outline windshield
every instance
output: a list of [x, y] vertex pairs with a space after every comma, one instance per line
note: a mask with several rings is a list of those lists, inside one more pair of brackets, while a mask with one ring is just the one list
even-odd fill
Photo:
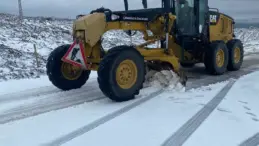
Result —
[[143, 9], [143, 5], [141, 0], [134, 1], [130, 0], [128, 0], [128, 10], [132, 10]]
[[175, 0], [175, 11], [177, 18], [177, 24], [179, 29], [181, 33], [186, 34], [194, 33], [196, 31], [193, 29], [194, 21], [194, 0], [185, 0], [185, 4], [181, 4], [180, 5], [179, 0]]
[[[137, 1], [128, 0], [128, 10], [130, 10], [143, 9], [144, 7], [142, 1], [143, 0], [135, 0]], [[147, 8], [161, 8], [162, 4], [161, 0], [150, 0], [152, 1], [147, 1]]]
[[[134, 0], [136, 1], [130, 0], [121, 0], [119, 1], [124, 3], [123, 4], [124, 7], [121, 7], [122, 5], [121, 3], [115, 10], [125, 10], [126, 7], [126, 10], [135, 10], [144, 9], [143, 1], [141, 0]], [[147, 0], [147, 1], [146, 5], [148, 9], [151, 8], [165, 8], [163, 4], [163, 1], [165, 0]], [[173, 4], [175, 0], [167, 0], [165, 1], [170, 1], [170, 6], [169, 6], [173, 14], [175, 14], [174, 12], [174, 8]]]

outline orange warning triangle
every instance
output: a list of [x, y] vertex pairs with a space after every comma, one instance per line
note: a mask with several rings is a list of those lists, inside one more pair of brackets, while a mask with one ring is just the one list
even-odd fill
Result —
[[64, 56], [63, 55], [62, 61], [72, 64], [76, 66], [82, 67], [82, 68], [86, 69], [88, 68], [86, 58], [84, 52], [84, 50], [82, 42], [77, 43], [75, 40], [74, 42], [70, 47]]

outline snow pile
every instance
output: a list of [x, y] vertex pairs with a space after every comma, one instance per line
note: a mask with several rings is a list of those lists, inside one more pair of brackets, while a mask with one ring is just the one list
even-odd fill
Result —
[[245, 52], [245, 54], [255, 53], [257, 52], [258, 54], [259, 50], [259, 28], [254, 27], [251, 27], [247, 28], [239, 28], [235, 30], [236, 37], [242, 41], [244, 46]]
[[185, 87], [179, 82], [180, 78], [179, 77], [177, 74], [170, 70], [165, 70], [159, 71], [151, 70], [149, 71], [148, 71], [145, 77], [145, 80], [144, 87], [150, 87], [150, 86], [159, 88], [163, 88], [164, 90], [171, 91], [173, 90], [174, 91], [184, 92], [185, 91]]

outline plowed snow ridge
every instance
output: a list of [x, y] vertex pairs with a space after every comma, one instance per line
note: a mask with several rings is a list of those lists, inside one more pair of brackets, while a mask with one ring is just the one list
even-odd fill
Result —
[[45, 96], [41, 99], [31, 103], [22, 105], [2, 112], [0, 115], [0, 124], [2, 124], [15, 120], [26, 118], [54, 110], [56, 110], [68, 107], [75, 105], [81, 104], [85, 102], [90, 102], [94, 100], [97, 100], [105, 98], [101, 91], [97, 89], [93, 89], [89, 92], [84, 91], [86, 90], [77, 90], [73, 92], [72, 91], [68, 92], [54, 93], [50, 95]]
[[[65, 91], [60, 90], [57, 88], [53, 86], [45, 86], [47, 87], [42, 87], [28, 90], [12, 93], [1, 95], [0, 96], [0, 104], [8, 102], [23, 100], [29, 99], [32, 98], [36, 98], [40, 96], [47, 95], [55, 93], [60, 93]], [[92, 83], [96, 82], [94, 81], [89, 81], [86, 86], [84, 86], [79, 90], [85, 89], [87, 90], [92, 89], [89, 85]], [[94, 88], [98, 88], [97, 86]]]

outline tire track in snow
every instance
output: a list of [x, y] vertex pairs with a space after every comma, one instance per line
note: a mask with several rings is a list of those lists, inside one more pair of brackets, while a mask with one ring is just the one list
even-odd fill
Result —
[[143, 97], [135, 102], [132, 103], [120, 109], [105, 116], [101, 118], [96, 120], [91, 123], [80, 128], [70, 133], [56, 139], [48, 143], [42, 145], [47, 146], [59, 146], [71, 140], [88, 132], [109, 121], [123, 114], [140, 105], [154, 98], [163, 92], [162, 88], [161, 90], [154, 92], [149, 95], [145, 97]]
[[[0, 95], [0, 104], [10, 102], [22, 100], [28, 100], [26, 99], [36, 98], [40, 96], [47, 95], [55, 93], [58, 93], [65, 92], [59, 89], [54, 86], [47, 86], [45, 87], [36, 88], [22, 91], [19, 92], [6, 94]], [[93, 86], [90, 84], [97, 81], [92, 81], [85, 83], [90, 85], [86, 85], [79, 89], [88, 89], [88, 88]], [[94, 87], [97, 88], [97, 87], [98, 86]], [[78, 90], [77, 88], [76, 90]]]
[[254, 135], [243, 142], [238, 146], [258, 146], [259, 144], [259, 133], [258, 133]]
[[235, 82], [235, 80], [230, 80], [230, 81], [214, 98], [210, 101], [197, 113], [189, 120], [179, 129], [165, 141], [162, 145], [163, 146], [181, 146], [196, 130], [206, 119], [220, 103], [223, 99], [234, 84]]
[[106, 98], [102, 93], [100, 90], [96, 89], [97, 90], [92, 90], [91, 92], [87, 92], [83, 90], [80, 90], [80, 92], [62, 92], [58, 94], [55, 94], [49, 95], [44, 98], [40, 100], [35, 101], [35, 102], [23, 105], [4, 111], [0, 114], [0, 124], [4, 124], [9, 122], [26, 118], [44, 113], [55, 110], [57, 110], [69, 107], [75, 105], [81, 104], [85, 102], [90, 102]]

